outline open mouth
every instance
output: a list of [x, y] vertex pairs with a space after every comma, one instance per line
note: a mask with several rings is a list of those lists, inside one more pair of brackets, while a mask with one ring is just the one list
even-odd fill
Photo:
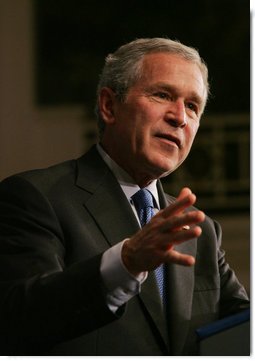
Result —
[[171, 143], [177, 144], [175, 145], [179, 148], [181, 147], [181, 143], [179, 139], [177, 137], [170, 135], [172, 134], [162, 133], [158, 133], [160, 134], [156, 134], [156, 137], [163, 139]]

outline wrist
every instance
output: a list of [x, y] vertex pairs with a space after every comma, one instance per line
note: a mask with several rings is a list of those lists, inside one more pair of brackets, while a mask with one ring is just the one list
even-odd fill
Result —
[[121, 257], [123, 264], [127, 270], [133, 277], [137, 278], [143, 272], [134, 266], [133, 255], [132, 257], [133, 252], [131, 247], [130, 244], [130, 239], [129, 239], [125, 241], [122, 246]]

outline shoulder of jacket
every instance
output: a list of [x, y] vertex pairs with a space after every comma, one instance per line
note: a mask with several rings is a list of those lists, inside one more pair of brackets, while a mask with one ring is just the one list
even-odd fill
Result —
[[34, 187], [42, 191], [46, 191], [50, 189], [56, 185], [65, 182], [69, 179], [75, 179], [76, 169], [76, 165], [77, 161], [75, 159], [66, 161], [47, 167], [48, 168], [35, 169], [22, 172], [12, 175], [4, 179], [1, 183], [9, 184], [10, 185], [15, 186], [15, 184], [19, 185], [24, 184], [30, 184]]

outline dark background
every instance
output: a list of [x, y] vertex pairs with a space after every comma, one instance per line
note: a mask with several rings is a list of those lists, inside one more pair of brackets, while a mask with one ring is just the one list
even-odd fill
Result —
[[78, 0], [34, 0], [36, 15], [37, 57], [37, 100], [39, 104], [78, 103], [84, 103], [92, 109], [94, 104], [97, 80], [106, 55], [124, 43], [140, 37], [166, 37], [179, 40], [187, 45], [197, 48], [209, 67], [212, 97], [207, 108], [208, 112], [249, 112], [250, 52], [250, 29], [249, 18], [250, 14], [249, 1], [245, 0], [164, 0], [160, 1], [144, 0], [115, 1], [111, 0], [104, 1]]

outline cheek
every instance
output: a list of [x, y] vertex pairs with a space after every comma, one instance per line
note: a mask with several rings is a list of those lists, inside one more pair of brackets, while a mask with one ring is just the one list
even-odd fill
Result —
[[188, 144], [192, 145], [192, 144], [194, 140], [198, 130], [198, 126], [196, 125], [188, 127], [187, 126], [186, 133], [186, 139]]

